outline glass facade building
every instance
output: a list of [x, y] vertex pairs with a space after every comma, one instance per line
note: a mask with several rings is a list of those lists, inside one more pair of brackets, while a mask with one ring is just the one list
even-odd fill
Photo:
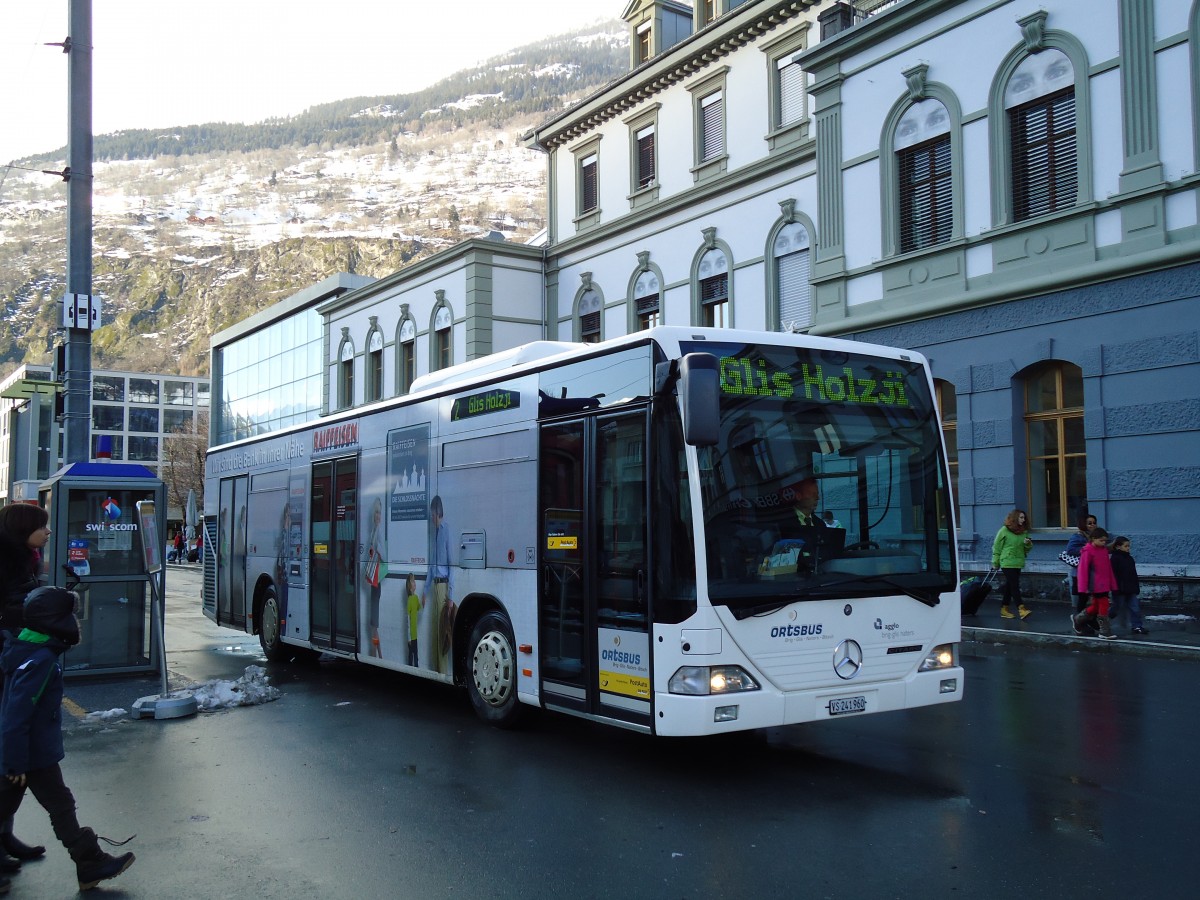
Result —
[[168, 460], [164, 453], [165, 442], [178, 432], [194, 433], [197, 426], [196, 415], [210, 406], [210, 382], [207, 378], [104, 371], [92, 373], [91, 456], [97, 458], [102, 435], [108, 437], [112, 460], [142, 464], [161, 476]]
[[223, 443], [257, 435], [317, 418], [322, 408], [323, 321], [314, 307], [285, 317], [223, 345], [214, 347], [214, 370], [220, 372], [219, 383], [220, 401], [216, 409], [215, 442]]

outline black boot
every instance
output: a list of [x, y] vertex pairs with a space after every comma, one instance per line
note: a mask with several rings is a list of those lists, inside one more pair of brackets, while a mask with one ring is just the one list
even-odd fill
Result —
[[21, 866], [21, 862], [5, 853], [0, 850], [0, 874], [6, 875], [15, 873], [20, 871]]
[[40, 858], [45, 855], [45, 847], [40, 845], [30, 846], [22, 842], [11, 833], [0, 833], [0, 846], [6, 854], [18, 860], [28, 861]]
[[67, 848], [77, 867], [77, 875], [80, 891], [88, 890], [95, 887], [100, 881], [113, 878], [125, 871], [136, 859], [131, 851], [115, 858], [101, 850], [95, 832], [89, 828], [82, 828], [77, 838], [70, 843]]

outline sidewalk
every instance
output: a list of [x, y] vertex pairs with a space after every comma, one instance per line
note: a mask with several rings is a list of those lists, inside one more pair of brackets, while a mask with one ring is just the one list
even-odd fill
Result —
[[1057, 645], [1076, 650], [1129, 653], [1150, 656], [1200, 658], [1200, 618], [1193, 614], [1143, 601], [1142, 610], [1148, 635], [1130, 635], [1128, 625], [1113, 625], [1117, 638], [1110, 640], [1074, 635], [1069, 618], [1074, 608], [1068, 602], [1036, 599], [1026, 600], [1026, 606], [1033, 611], [1028, 619], [1005, 619], [1000, 616], [1000, 593], [994, 590], [975, 615], [962, 617], [962, 639], [968, 641], [1040, 645]]

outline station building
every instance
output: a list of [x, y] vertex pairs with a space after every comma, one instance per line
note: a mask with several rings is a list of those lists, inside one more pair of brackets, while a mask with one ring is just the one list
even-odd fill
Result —
[[[900, 345], [931, 358], [951, 461], [964, 569], [987, 569], [994, 534], [1012, 507], [1028, 510], [1036, 542], [1026, 572], [1061, 578], [1057, 556], [1085, 508], [1111, 532], [1130, 536], [1141, 571], [1166, 593], [1194, 593], [1200, 583], [1200, 184], [1200, 0], [1040, 0], [860, 0], [854, 3], [825, 0], [632, 0], [624, 6], [631, 53], [629, 72], [533, 129], [525, 140], [547, 158], [548, 232], [536, 246], [473, 239], [377, 282], [336, 275], [214, 338], [215, 443], [402, 394], [417, 376], [533, 340], [597, 341], [661, 323], [800, 331]], [[302, 367], [271, 369], [271, 329], [295, 328], [302, 317], [312, 350]], [[299, 405], [283, 389], [301, 378], [311, 387]]]

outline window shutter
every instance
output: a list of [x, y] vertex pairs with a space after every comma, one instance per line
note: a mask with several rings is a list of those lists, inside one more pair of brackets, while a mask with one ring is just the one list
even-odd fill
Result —
[[659, 295], [655, 295], [639, 298], [635, 301], [636, 315], [641, 327], [646, 329], [660, 323], [660, 300]]
[[597, 195], [597, 158], [594, 153], [583, 159], [580, 164], [581, 192], [581, 213], [591, 212], [596, 208], [598, 200]]
[[721, 155], [724, 151], [723, 139], [724, 135], [723, 118], [723, 94], [719, 91], [701, 100], [702, 124], [702, 136], [701, 161], [708, 161]]
[[810, 277], [810, 251], [806, 248], [778, 257], [777, 262], [779, 301], [779, 326], [781, 330], [789, 324], [798, 329], [808, 329], [813, 323]]
[[654, 127], [650, 126], [637, 133], [637, 184], [639, 188], [644, 188], [652, 184], [655, 179], [655, 136]]
[[600, 333], [600, 312], [593, 312], [582, 315], [580, 319], [581, 337], [584, 342], [593, 342], [598, 341]]
[[707, 305], [723, 301], [728, 298], [728, 276], [726, 272], [722, 274], [705, 279], [700, 282], [701, 303]]
[[1009, 110], [1012, 161], [1011, 166], [1013, 209], [1014, 220], [1019, 221], [1072, 206], [1076, 200], [1078, 189], [1078, 173], [1076, 147], [1076, 120], [1074, 86], [1065, 90]]
[[778, 78], [779, 100], [777, 127], [782, 127], [803, 120], [806, 115], [806, 79], [800, 66], [788, 58], [778, 60]]
[[952, 232], [952, 213], [951, 144], [949, 134], [898, 152], [898, 172], [900, 200], [899, 252], [908, 252], [948, 241]]

